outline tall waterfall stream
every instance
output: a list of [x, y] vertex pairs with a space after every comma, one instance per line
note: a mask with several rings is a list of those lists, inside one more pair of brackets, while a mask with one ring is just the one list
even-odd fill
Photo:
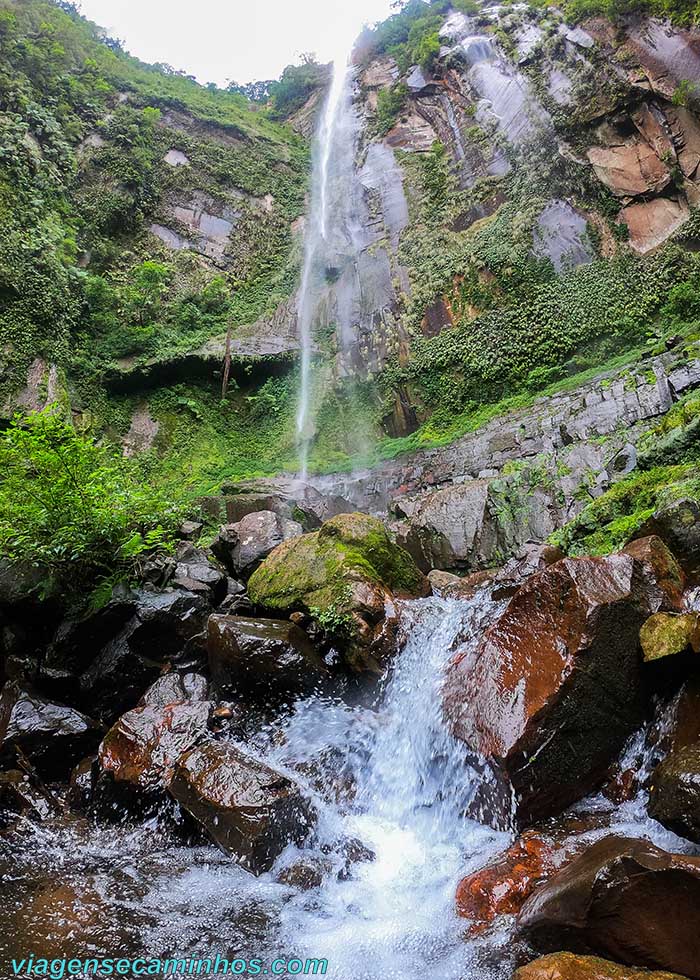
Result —
[[[463, 817], [464, 807], [479, 780], [464, 764], [464, 754], [448, 732], [442, 716], [441, 691], [444, 668], [456, 646], [475, 640], [502, 606], [481, 594], [467, 601], [432, 598], [404, 603], [402, 615], [403, 649], [377, 703], [367, 706], [314, 697], [300, 701], [253, 739], [253, 749], [303, 782], [321, 814], [317, 834], [303, 853], [290, 846], [269, 873], [254, 879], [213, 846], [184, 847], [154, 821], [142, 827], [97, 827], [75, 817], [37, 825], [22, 821], [8, 837], [0, 837], [0, 962], [32, 953], [48, 956], [197, 956], [327, 958], [333, 980], [415, 980], [429, 976], [447, 980], [505, 980], [511, 976], [514, 951], [508, 919], [479, 940], [466, 937], [467, 923], [456, 916], [454, 896], [459, 879], [508, 845], [511, 838]], [[588, 812], [607, 808], [617, 833], [648, 836], [669, 849], [682, 850], [685, 844], [648, 819], [641, 799], [616, 808], [601, 797], [580, 804]], [[330, 864], [322, 885], [305, 892], [276, 880], [279, 870], [311, 852]], [[343, 864], [336, 843], [354, 837], [373, 851], [376, 859], [353, 865], [349, 874], [336, 874]], [[642, 732], [627, 747], [628, 762], [639, 765], [646, 751]]]

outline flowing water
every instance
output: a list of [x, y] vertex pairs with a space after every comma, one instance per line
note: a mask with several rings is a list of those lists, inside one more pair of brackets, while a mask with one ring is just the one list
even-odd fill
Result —
[[[203, 956], [327, 958], [333, 980], [415, 980], [429, 976], [447, 980], [505, 980], [512, 975], [513, 952], [509, 920], [480, 940], [469, 939], [453, 908], [457, 881], [509, 844], [510, 838], [462, 816], [479, 778], [464, 765], [464, 753], [446, 729], [441, 708], [441, 689], [445, 665], [457, 647], [476, 640], [502, 606], [481, 595], [465, 603], [434, 598], [405, 603], [403, 614], [404, 649], [378, 703], [370, 706], [314, 697], [297, 703], [292, 713], [255, 735], [251, 748], [303, 782], [320, 812], [317, 836], [304, 851], [289, 847], [270, 873], [254, 879], [212, 846], [184, 847], [154, 823], [137, 829], [92, 827], [85, 820], [21, 826], [0, 844], [0, 965], [30, 952], [48, 956], [148, 955], [162, 958]], [[585, 802], [584, 811], [608, 811], [617, 832], [653, 837], [661, 845], [677, 850], [682, 842], [647, 819], [641, 799], [616, 809], [600, 797]], [[321, 885], [305, 892], [279, 881], [280, 870], [301, 860], [322, 862], [325, 878]], [[342, 840], [356, 839], [375, 853], [375, 860], [351, 865], [350, 875], [336, 873], [344, 868]], [[642, 769], [653, 764], [644, 734], [631, 741], [622, 762]]]
[[306, 478], [310, 443], [313, 437], [314, 422], [313, 418], [312, 363], [315, 336], [330, 325], [327, 306], [324, 300], [327, 282], [332, 270], [340, 213], [338, 203], [348, 198], [344, 180], [354, 161], [354, 142], [346, 123], [350, 99], [348, 54], [344, 53], [333, 62], [331, 84], [318, 122], [314, 143], [310, 210], [305, 231], [305, 244], [300, 287], [297, 299], [300, 352], [300, 386], [297, 416], [297, 440], [299, 449], [301, 478]]

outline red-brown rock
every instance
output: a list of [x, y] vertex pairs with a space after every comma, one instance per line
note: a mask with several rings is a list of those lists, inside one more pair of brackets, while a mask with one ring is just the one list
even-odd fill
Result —
[[144, 705], [124, 714], [103, 739], [98, 755], [99, 771], [92, 809], [93, 813], [104, 818], [122, 814], [124, 807], [141, 811], [161, 803], [179, 758], [208, 733], [208, 724], [212, 708], [211, 702], [184, 703], [163, 706]]
[[295, 782], [229, 743], [209, 741], [180, 758], [170, 785], [170, 793], [204, 828], [216, 843], [235, 858], [246, 870], [258, 875], [270, 869], [278, 856], [289, 843], [303, 844], [315, 821], [315, 812]]
[[667, 853], [647, 841], [608, 837], [595, 844], [537, 891], [523, 908], [518, 921], [538, 945], [558, 949], [574, 941], [612, 959], [634, 966], [671, 971], [696, 980], [700, 979], [700, 859]]
[[475, 935], [481, 933], [500, 915], [516, 915], [537, 887], [542, 884], [559, 868], [566, 858], [566, 852], [558, 851], [553, 842], [534, 832], [526, 832], [519, 838], [502, 854], [498, 856], [489, 865], [463, 878], [457, 889], [456, 900], [458, 915], [471, 920], [470, 934]]
[[532, 576], [513, 597], [505, 611], [476, 644], [457, 652], [448, 672], [444, 704], [453, 734], [475, 754], [470, 758], [487, 760], [495, 780], [478, 801], [483, 816], [498, 826], [507, 826], [511, 818], [521, 826], [558, 813], [598, 785], [626, 738], [639, 723], [642, 704], [641, 661], [638, 646], [640, 626], [658, 600], [658, 587], [650, 581], [646, 566], [626, 553], [603, 558], [565, 559]]

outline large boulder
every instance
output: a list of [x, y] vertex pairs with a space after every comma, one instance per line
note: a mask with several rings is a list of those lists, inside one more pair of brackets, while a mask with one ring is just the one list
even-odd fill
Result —
[[492, 562], [498, 546], [497, 526], [489, 512], [489, 480], [473, 480], [434, 491], [415, 499], [400, 501], [400, 515], [406, 517], [405, 525], [397, 525], [397, 540], [414, 558], [421, 569], [427, 571], [434, 568], [443, 570], [480, 568]]
[[696, 675], [685, 683], [677, 702], [670, 748], [665, 758], [653, 773], [649, 790], [649, 815], [663, 825], [679, 835], [700, 844], [700, 678]]
[[354, 670], [382, 673], [385, 660], [394, 649], [397, 620], [395, 599], [429, 594], [430, 586], [409, 554], [391, 541], [385, 527], [378, 519], [359, 514], [344, 514], [327, 521], [319, 530], [283, 543], [271, 553], [249, 580], [248, 590], [251, 601], [265, 610], [286, 615], [296, 611], [307, 613], [331, 635], [336, 645], [344, 651], [346, 661]]
[[691, 497], [669, 501], [660, 508], [640, 528], [635, 537], [642, 538], [648, 535], [655, 535], [662, 539], [676, 556], [686, 572], [692, 574], [700, 570], [700, 504]]
[[204, 828], [215, 842], [234, 857], [245, 869], [256, 875], [268, 870], [289, 843], [301, 845], [309, 834], [315, 822], [315, 812], [295, 782], [229, 743], [209, 741], [180, 757], [170, 785], [170, 793]]
[[79, 673], [87, 669], [99, 651], [117, 634], [134, 615], [136, 611], [135, 597], [125, 596], [112, 599], [101, 609], [78, 618], [65, 619], [59, 626], [46, 653], [46, 663], [48, 667], [74, 670]]
[[212, 543], [212, 551], [233, 576], [249, 577], [255, 570], [266, 556], [284, 541], [300, 536], [303, 532], [302, 525], [271, 511], [261, 511], [246, 515], [238, 523], [225, 525], [220, 530], [219, 534]]
[[214, 615], [209, 618], [207, 646], [211, 676], [217, 693], [224, 698], [244, 694], [250, 694], [272, 700], [280, 696], [306, 694], [318, 688], [329, 676], [328, 668], [313, 646], [306, 633], [292, 622], [219, 615]]
[[677, 834], [700, 844], [700, 741], [695, 744], [678, 748], [672, 751], [654, 772], [650, 789], [649, 810], [650, 816]]
[[515, 972], [513, 980], [687, 980], [679, 975], [666, 972], [641, 970], [625, 966], [595, 957], [579, 955], [567, 952], [558, 952], [539, 959], [521, 968]]
[[682, 614], [662, 613], [655, 613], [643, 625], [640, 632], [640, 641], [645, 662], [652, 662], [688, 651], [700, 654], [700, 615], [696, 611]]
[[227, 595], [227, 577], [221, 569], [216, 567], [211, 562], [210, 561], [179, 562], [175, 567], [171, 585], [176, 589], [202, 595], [216, 607]]
[[563, 559], [531, 577], [510, 601], [506, 609], [477, 642], [457, 652], [449, 668], [445, 691], [445, 711], [453, 734], [471, 750], [471, 758], [485, 759], [493, 773], [493, 785], [486, 787], [479, 802], [486, 817], [498, 826], [506, 826], [511, 817], [520, 826], [558, 813], [591, 790], [602, 780], [606, 770], [639, 722], [643, 705], [639, 629], [658, 600], [657, 588], [640, 562], [629, 555], [619, 554], [604, 558]]
[[24, 756], [44, 779], [50, 780], [67, 778], [76, 763], [97, 746], [103, 733], [102, 727], [89, 717], [68, 706], [51, 703], [17, 682], [8, 682], [0, 695], [0, 766], [13, 764], [18, 756]]
[[679, 563], [669, 548], [659, 536], [647, 535], [631, 541], [622, 549], [623, 553], [630, 555], [641, 564], [648, 578], [650, 588], [656, 587], [656, 597], [651, 594], [653, 611], [680, 612], [684, 607], [684, 594], [686, 583], [686, 577]]
[[633, 966], [664, 970], [697, 980], [700, 976], [700, 859], [667, 853], [649, 842], [611, 836], [597, 842], [535, 893], [522, 909], [518, 922], [536, 944], [560, 949], [575, 941], [603, 955]]
[[108, 732], [99, 748], [98, 758], [99, 770], [92, 811], [101, 817], [122, 816], [124, 806], [142, 812], [157, 805], [163, 800], [178, 760], [208, 734], [213, 705], [208, 701], [172, 703], [166, 706], [144, 705], [126, 713]]
[[81, 702], [95, 715], [110, 723], [126, 710], [135, 706], [144, 692], [163, 672], [163, 665], [184, 652], [189, 644], [202, 632], [211, 609], [209, 602], [204, 596], [187, 591], [170, 590], [162, 593], [135, 592], [136, 612], [106, 645], [80, 677]]
[[564, 864], [568, 856], [566, 849], [560, 848], [554, 840], [534, 831], [527, 831], [504, 852], [496, 856], [487, 866], [472, 873], [461, 880], [457, 888], [456, 903], [458, 915], [470, 921], [470, 934], [476, 935], [484, 931], [501, 915], [517, 915], [529, 897]]

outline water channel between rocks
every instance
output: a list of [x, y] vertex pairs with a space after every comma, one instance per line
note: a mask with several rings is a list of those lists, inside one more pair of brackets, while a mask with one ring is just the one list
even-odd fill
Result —
[[[467, 938], [467, 923], [455, 915], [455, 888], [462, 875], [481, 866], [509, 843], [510, 837], [466, 818], [462, 814], [479, 781], [444, 725], [441, 690], [445, 666], [456, 647], [476, 639], [502, 606], [480, 594], [468, 601], [428, 599], [404, 603], [402, 628], [406, 641], [377, 709], [314, 698], [301, 701], [254, 740], [254, 749], [280, 769], [289, 768], [313, 796], [320, 813], [318, 832], [304, 853], [289, 847], [269, 873], [254, 879], [213, 846], [187, 847], [169, 837], [154, 821], [138, 829], [93, 827], [87, 821], [20, 823], [12, 834], [0, 839], [0, 963], [27, 956], [68, 957], [110, 956], [205, 957], [218, 953], [230, 958], [316, 957], [329, 960], [327, 976], [340, 980], [411, 980], [428, 976], [449, 980], [498, 980], [511, 977], [516, 950], [512, 946], [509, 919], [480, 939]], [[615, 808], [600, 797], [578, 805], [584, 812], [609, 809], [616, 833], [648, 837], [671, 850], [687, 850], [690, 846], [648, 819], [641, 799]], [[307, 891], [276, 881], [281, 869], [298, 861], [300, 854], [327, 861], [324, 883]], [[337, 876], [342, 863], [336, 843], [343, 838], [356, 838], [376, 854], [374, 861], [353, 864], [348, 875]], [[644, 732], [627, 746], [625, 764], [644, 765]], [[338, 803], [330, 803], [323, 789], [335, 786]]]

